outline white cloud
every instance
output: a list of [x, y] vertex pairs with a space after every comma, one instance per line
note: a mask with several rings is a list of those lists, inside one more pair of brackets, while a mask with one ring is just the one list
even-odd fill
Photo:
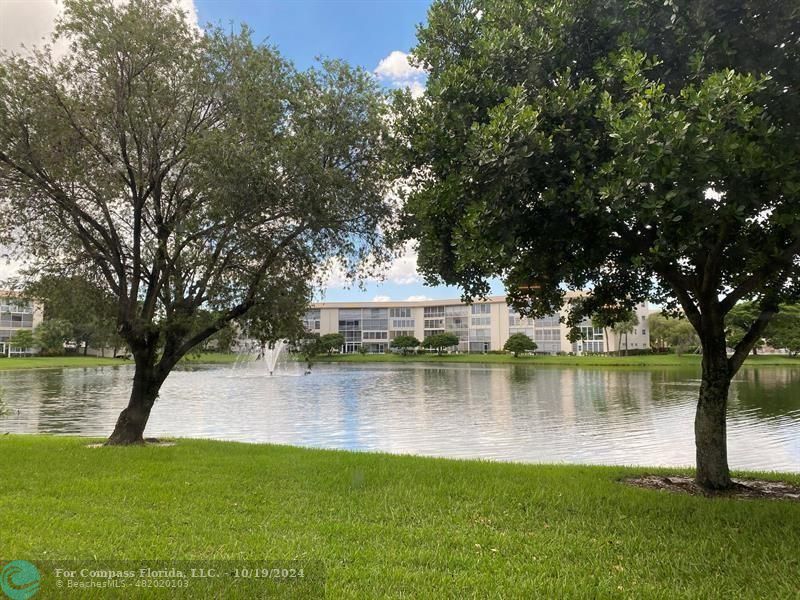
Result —
[[374, 70], [375, 75], [384, 83], [398, 88], [403, 87], [409, 88], [415, 97], [421, 96], [425, 88], [425, 80], [427, 75], [424, 69], [410, 64], [408, 54], [398, 50], [397, 49], [381, 60]]
[[[0, 49], [4, 50], [20, 52], [23, 45], [29, 49], [35, 46], [40, 46], [49, 41], [49, 37], [53, 31], [56, 18], [61, 14], [64, 6], [57, 0], [0, 0]], [[193, 0], [175, 0], [176, 4], [187, 13], [188, 21], [197, 28], [198, 20], [197, 10]], [[53, 48], [54, 54], [58, 56], [66, 53], [68, 45], [65, 40], [59, 40]], [[123, 4], [126, 0], [116, 0], [116, 4]]]
[[404, 247], [402, 252], [398, 257], [394, 259], [384, 275], [384, 279], [394, 284], [406, 285], [419, 282], [420, 278], [417, 268], [417, 254], [413, 246], [413, 242], [407, 242]]
[[412, 295], [407, 298], [406, 301], [426, 301], [433, 300], [433, 298], [423, 295]]
[[417, 98], [421, 97], [425, 91], [425, 85], [418, 81], [413, 81], [407, 86], [411, 92], [413, 98]]
[[[387, 282], [400, 285], [406, 285], [419, 283], [421, 278], [417, 270], [417, 253], [414, 249], [414, 243], [410, 241], [404, 245], [401, 253], [378, 275], [365, 278], [364, 282], [371, 283]], [[347, 276], [346, 272], [339, 263], [332, 261], [323, 267], [318, 283], [319, 287], [327, 289], [345, 289], [351, 287], [353, 283]]]
[[52, 33], [56, 17], [60, 14], [62, 7], [54, 0], [1, 0], [0, 5], [0, 49], [20, 52], [22, 44], [29, 48], [35, 45], [42, 45]]
[[383, 295], [379, 295], [374, 297], [373, 296], [372, 302], [387, 302], [391, 301], [391, 297]]
[[20, 270], [26, 266], [25, 261], [3, 258], [0, 261], [0, 288], [8, 287], [5, 284], [8, 279], [18, 276]]
[[396, 50], [391, 52], [388, 56], [382, 59], [374, 71], [379, 78], [389, 80], [396, 82], [403, 81], [411, 81], [425, 76], [425, 71], [419, 67], [411, 65], [409, 61], [409, 55], [401, 51]]

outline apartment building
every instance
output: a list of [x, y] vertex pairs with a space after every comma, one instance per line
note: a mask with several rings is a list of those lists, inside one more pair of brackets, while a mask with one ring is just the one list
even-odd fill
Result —
[[33, 349], [11, 346], [9, 342], [17, 332], [22, 329], [32, 330], [42, 322], [43, 315], [40, 307], [36, 306], [33, 302], [21, 299], [12, 292], [0, 291], [0, 355], [26, 354], [31, 353]]
[[588, 320], [580, 325], [585, 338], [574, 343], [567, 339], [568, 328], [559, 321], [566, 311], [536, 319], [523, 318], [509, 307], [504, 296], [497, 296], [469, 305], [457, 300], [366, 302], [335, 302], [314, 304], [305, 317], [306, 329], [319, 334], [340, 333], [346, 338], [341, 352], [350, 353], [364, 350], [370, 353], [388, 352], [390, 340], [402, 335], [412, 335], [421, 341], [429, 335], [446, 332], [455, 334], [459, 340], [457, 351], [462, 352], [484, 352], [502, 349], [509, 336], [516, 333], [524, 333], [536, 342], [539, 352], [554, 354], [561, 352], [580, 354], [599, 353], [624, 349], [644, 349], [650, 347], [647, 317], [650, 311], [644, 303], [636, 308], [638, 323], [634, 331], [626, 335], [617, 335], [612, 331], [593, 327]]

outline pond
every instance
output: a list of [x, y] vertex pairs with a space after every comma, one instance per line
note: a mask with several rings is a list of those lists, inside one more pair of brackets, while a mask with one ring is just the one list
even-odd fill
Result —
[[[694, 463], [693, 415], [700, 382], [696, 370], [667, 369], [625, 370], [466, 364], [319, 364], [306, 376], [298, 364], [286, 363], [270, 378], [257, 363], [244, 368], [215, 365], [175, 371], [166, 381], [145, 434], [149, 436], [175, 436], [451, 457], [517, 461], [690, 466]], [[0, 386], [6, 409], [0, 420], [0, 433], [47, 433], [105, 437], [110, 433], [119, 412], [126, 404], [133, 371], [129, 366], [100, 368], [0, 372]], [[732, 468], [800, 472], [800, 368], [763, 367], [740, 371], [731, 388], [728, 429], [729, 459]]]

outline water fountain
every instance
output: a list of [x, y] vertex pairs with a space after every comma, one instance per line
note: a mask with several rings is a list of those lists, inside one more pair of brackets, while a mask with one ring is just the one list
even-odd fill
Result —
[[263, 365], [269, 376], [273, 375], [276, 369], [278, 361], [286, 345], [286, 340], [279, 340], [271, 342], [265, 344], [257, 340], [250, 339], [240, 340], [238, 352], [239, 356], [234, 366], [235, 369], [247, 368], [259, 368]]
[[278, 340], [270, 344], [265, 345], [261, 347], [261, 355], [266, 364], [269, 375], [272, 376], [274, 372], [277, 362], [281, 352], [285, 346], [285, 340]]

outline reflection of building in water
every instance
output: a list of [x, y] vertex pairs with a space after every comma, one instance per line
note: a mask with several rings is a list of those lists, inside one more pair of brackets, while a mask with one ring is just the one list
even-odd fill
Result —
[[[483, 352], [502, 349], [510, 335], [522, 332], [537, 343], [537, 351], [554, 354], [560, 352], [587, 353], [649, 348], [649, 333], [647, 323], [649, 311], [645, 303], [637, 306], [636, 313], [638, 323], [628, 335], [619, 335], [593, 327], [588, 320], [581, 324], [583, 339], [573, 344], [567, 338], [568, 329], [561, 319], [566, 316], [566, 311], [536, 319], [522, 317], [509, 308], [503, 295], [468, 305], [456, 300], [409, 301], [403, 302], [342, 302], [314, 304], [304, 318], [307, 330], [321, 334], [340, 333], [346, 338], [341, 351], [347, 353], [356, 352], [363, 348], [372, 353], [386, 352], [392, 339], [401, 336], [413, 336], [421, 340], [430, 335], [447, 332], [452, 333], [459, 339], [457, 350], [464, 352]], [[570, 292], [569, 299], [580, 295]]]
[[599, 416], [604, 415], [614, 417], [651, 408], [653, 404], [653, 384], [651, 371], [620, 371], [604, 369], [576, 369], [559, 369], [560, 377], [560, 401], [561, 413], [569, 422], [587, 415]]

